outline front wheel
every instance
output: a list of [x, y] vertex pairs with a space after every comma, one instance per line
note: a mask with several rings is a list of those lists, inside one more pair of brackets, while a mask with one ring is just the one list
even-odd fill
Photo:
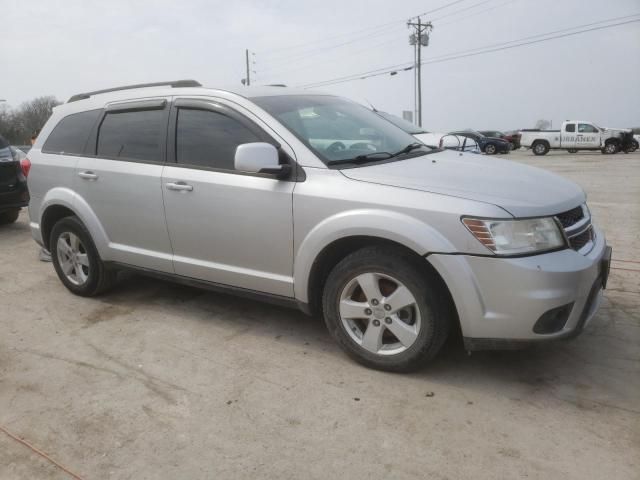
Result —
[[53, 264], [58, 276], [67, 289], [78, 296], [94, 296], [104, 292], [112, 285], [116, 274], [105, 266], [99, 255], [88, 230], [77, 217], [71, 216], [59, 220], [52, 228], [49, 245]]
[[448, 317], [448, 310], [443, 299], [448, 297], [442, 291], [441, 283], [418, 266], [415, 259], [399, 250], [387, 247], [368, 247], [349, 255], [334, 267], [327, 280], [323, 295], [323, 310], [325, 322], [331, 334], [347, 354], [366, 366], [387, 371], [402, 372], [414, 370], [422, 366], [438, 353], [449, 333], [451, 321]]
[[618, 152], [618, 146], [616, 143], [610, 142], [612, 143], [607, 143], [602, 149], [602, 153], [605, 154], [614, 154]]

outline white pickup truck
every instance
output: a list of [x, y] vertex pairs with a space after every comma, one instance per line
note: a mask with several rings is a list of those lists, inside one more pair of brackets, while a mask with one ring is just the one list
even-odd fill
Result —
[[617, 152], [627, 143], [632, 142], [632, 134], [630, 129], [619, 129], [601, 128], [591, 122], [578, 120], [567, 120], [562, 125], [561, 130], [522, 130], [520, 142], [522, 147], [531, 148], [535, 155], [546, 155], [550, 149], [562, 149], [574, 153], [580, 150], [600, 150], [604, 154], [612, 154]]

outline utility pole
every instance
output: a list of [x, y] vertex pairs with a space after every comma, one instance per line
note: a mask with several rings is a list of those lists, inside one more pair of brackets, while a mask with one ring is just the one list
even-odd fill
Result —
[[416, 118], [418, 126], [422, 126], [422, 97], [421, 74], [421, 48], [429, 45], [430, 34], [433, 28], [431, 22], [423, 23], [419, 15], [417, 18], [417, 22], [408, 21], [407, 26], [414, 29], [414, 33], [409, 36], [409, 44], [414, 46], [415, 72], [415, 103], [417, 107], [417, 113]]
[[249, 51], [247, 48], [245, 52], [246, 54], [246, 85], [249, 86], [250, 84], [250, 70], [249, 55]]

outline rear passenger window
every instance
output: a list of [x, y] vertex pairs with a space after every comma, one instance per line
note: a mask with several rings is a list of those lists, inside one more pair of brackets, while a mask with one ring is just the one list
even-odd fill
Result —
[[566, 127], [566, 132], [575, 132], [575, 124], [567, 124]]
[[42, 149], [43, 153], [73, 154], [78, 155], [84, 153], [84, 148], [91, 131], [101, 112], [101, 109], [93, 110], [69, 115], [63, 118], [55, 127], [45, 142]]
[[176, 157], [177, 163], [228, 170], [234, 170], [234, 160], [236, 147], [241, 144], [262, 141], [259, 137], [238, 121], [223, 114], [210, 111], [191, 109], [178, 109], [176, 140]]
[[108, 112], [105, 116], [98, 133], [97, 150], [97, 156], [110, 158], [152, 161], [163, 161], [161, 143], [163, 139], [163, 128], [166, 128], [165, 119], [165, 111], [160, 109], [145, 110], [118, 112]]

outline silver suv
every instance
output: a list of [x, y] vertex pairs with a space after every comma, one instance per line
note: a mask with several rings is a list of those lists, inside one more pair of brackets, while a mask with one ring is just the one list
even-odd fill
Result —
[[322, 315], [331, 334], [349, 355], [368, 366], [397, 372], [414, 369], [435, 356], [451, 331], [460, 329], [467, 349], [514, 347], [525, 342], [563, 338], [577, 334], [595, 313], [606, 282], [611, 254], [602, 232], [592, 224], [584, 193], [577, 185], [548, 172], [503, 160], [429, 148], [388, 121], [356, 103], [334, 96], [279, 87], [247, 88], [237, 92], [204, 88], [192, 80], [125, 87], [77, 95], [56, 109], [29, 154], [32, 165], [29, 178], [31, 228], [34, 239], [52, 253], [53, 264], [62, 283], [75, 295], [92, 296], [107, 291], [119, 270], [128, 269], [217, 290], [232, 292], [300, 308], [306, 313]]

